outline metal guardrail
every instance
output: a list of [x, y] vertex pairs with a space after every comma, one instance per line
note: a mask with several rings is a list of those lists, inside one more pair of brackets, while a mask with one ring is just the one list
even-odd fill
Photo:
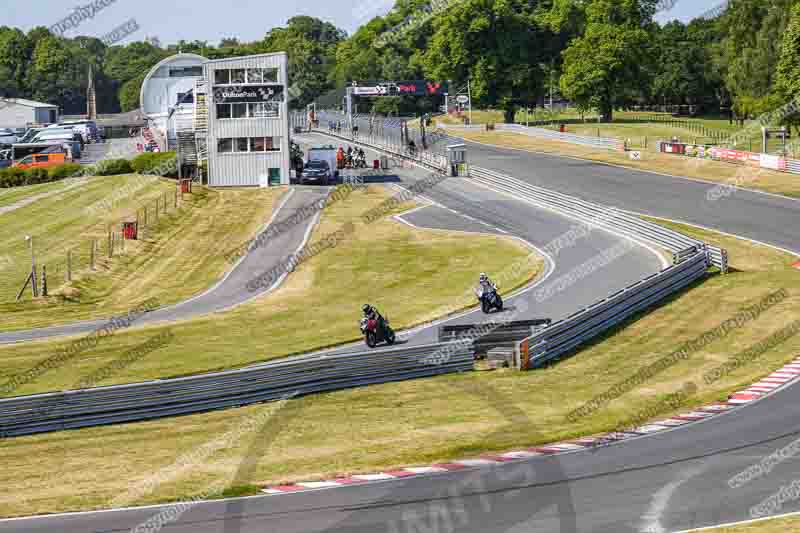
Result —
[[478, 167], [472, 167], [472, 177], [494, 188], [525, 199], [569, 217], [627, 236], [635, 240], [654, 244], [673, 253], [673, 265], [586, 308], [516, 344], [515, 363], [518, 369], [527, 369], [539, 366], [577, 347], [639, 312], [671, 295], [704, 276], [709, 266], [716, 266], [724, 273], [728, 271], [727, 252], [723, 249], [711, 246], [682, 234], [613, 208], [587, 202], [575, 197], [541, 188], [502, 174]]
[[438, 341], [442, 343], [469, 340], [473, 343], [475, 354], [484, 353], [490, 349], [500, 346], [507, 346], [514, 347], [517, 342], [552, 324], [552, 319], [538, 319], [503, 322], [501, 317], [499, 322], [494, 323], [490, 321], [485, 323], [444, 326], [439, 326]]
[[727, 272], [727, 252], [630, 214], [611, 208], [584, 201], [578, 198], [544, 189], [480, 167], [472, 167], [472, 177], [493, 187], [581, 221], [625, 235], [632, 239], [652, 243], [673, 253], [673, 265], [588, 307], [518, 343], [515, 350], [515, 363], [518, 369], [533, 368], [566, 353], [641, 311], [689, 285], [704, 276], [709, 266], [717, 266], [723, 273]]
[[685, 249], [672, 252], [673, 260], [673, 264], [678, 264], [702, 251], [698, 245], [693, 245]]
[[[612, 207], [585, 201], [576, 197], [556, 192], [481, 167], [471, 166], [472, 178], [512, 195], [524, 198], [531, 202], [570, 218], [577, 219], [589, 225], [604, 228], [638, 241], [654, 244], [671, 252], [677, 252], [696, 245], [706, 252], [710, 248], [705, 243]], [[708, 254], [713, 260], [721, 258], [721, 254]], [[723, 269], [723, 265], [713, 262], [718, 268]]]
[[800, 160], [786, 158], [786, 171], [790, 173], [800, 174]]
[[673, 265], [610, 296], [552, 325], [543, 331], [519, 342], [515, 351], [515, 363], [518, 369], [525, 370], [537, 367], [569, 352], [578, 346], [592, 339], [627, 319], [668, 297], [706, 275], [707, 264], [705, 254], [699, 253], [677, 265]]
[[447, 358], [431, 358], [447, 345], [432, 344], [423, 346], [380, 349], [360, 353], [325, 355], [269, 363], [255, 367], [186, 377], [107, 387], [24, 396], [0, 400], [0, 438], [102, 425], [146, 420], [169, 416], [181, 415], [275, 400], [291, 395], [303, 395], [367, 385], [474, 370], [473, 349], [470, 344], [447, 346]]

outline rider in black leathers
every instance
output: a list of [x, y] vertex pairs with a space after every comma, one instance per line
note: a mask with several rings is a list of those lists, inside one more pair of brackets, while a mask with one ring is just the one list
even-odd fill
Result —
[[381, 330], [382, 335], [385, 334], [384, 320], [382, 316], [377, 309], [368, 304], [364, 304], [362, 308], [363, 313], [365, 318], [369, 320], [378, 320], [378, 325]]

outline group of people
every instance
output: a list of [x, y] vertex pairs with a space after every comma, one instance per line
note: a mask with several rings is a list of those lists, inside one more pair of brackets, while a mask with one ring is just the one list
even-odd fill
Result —
[[365, 167], [366, 165], [366, 156], [364, 151], [361, 147], [355, 149], [351, 146], [348, 147], [346, 152], [341, 145], [337, 152], [337, 165], [338, 169], [349, 168], [356, 168], [360, 166]]
[[[341, 120], [337, 121], [328, 121], [328, 127], [330, 132], [333, 133], [341, 134], [343, 126], [343, 122]], [[358, 129], [359, 131], [358, 125], [354, 122], [351, 132], [353, 137], [358, 137]]]

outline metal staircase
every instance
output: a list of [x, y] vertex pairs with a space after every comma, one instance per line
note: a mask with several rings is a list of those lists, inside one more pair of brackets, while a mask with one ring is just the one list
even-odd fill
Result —
[[208, 157], [207, 139], [208, 129], [208, 99], [207, 88], [205, 80], [197, 80], [195, 84], [194, 93], [194, 100], [195, 104], [194, 108], [193, 127], [195, 138], [195, 147], [196, 163], [198, 170], [197, 177], [200, 181], [206, 173]]

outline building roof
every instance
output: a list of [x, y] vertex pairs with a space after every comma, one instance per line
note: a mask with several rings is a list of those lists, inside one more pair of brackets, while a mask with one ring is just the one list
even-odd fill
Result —
[[38, 108], [58, 108], [58, 106], [50, 104], [43, 103], [21, 98], [4, 98], [0, 97], [0, 101], [11, 104], [23, 105], [24, 106]]

